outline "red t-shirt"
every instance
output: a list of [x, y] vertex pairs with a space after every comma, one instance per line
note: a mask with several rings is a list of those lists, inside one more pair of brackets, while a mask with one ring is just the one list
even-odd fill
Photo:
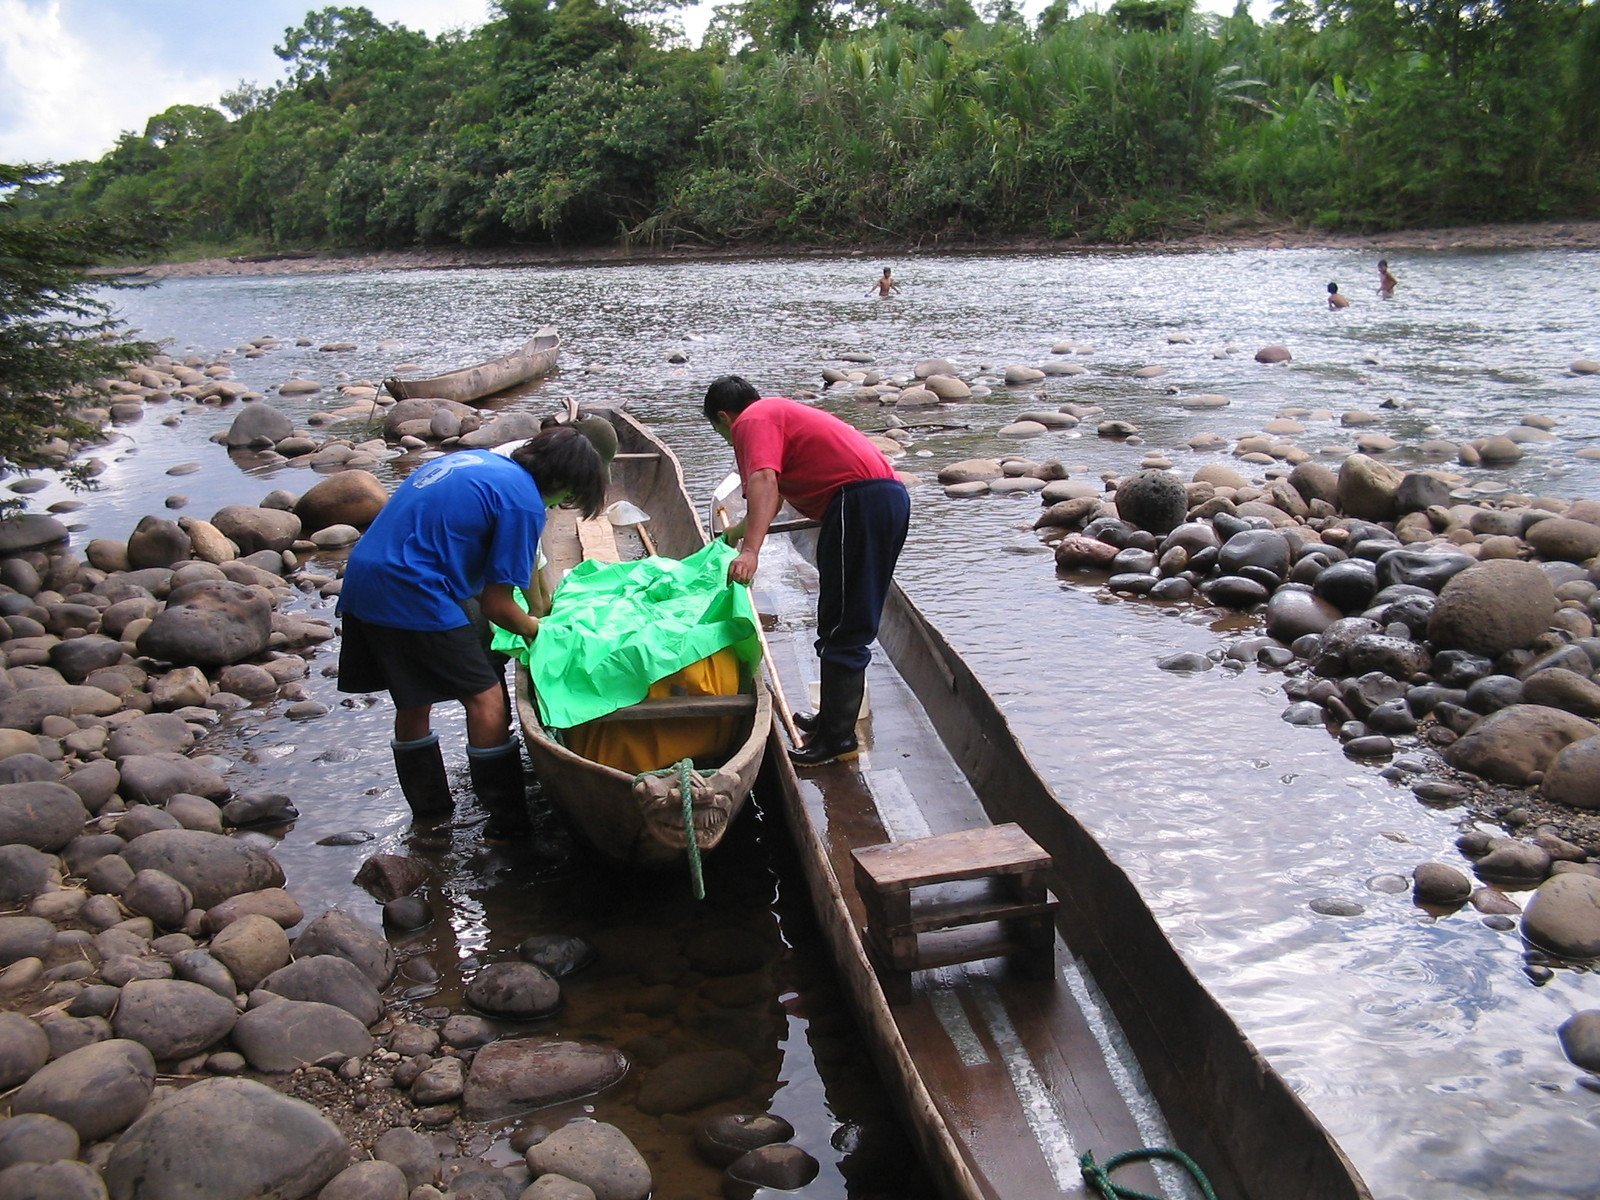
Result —
[[834, 494], [845, 484], [865, 480], [895, 478], [895, 471], [886, 456], [863, 434], [836, 416], [784, 397], [764, 397], [752, 403], [735, 417], [732, 426], [732, 442], [743, 479], [762, 469], [775, 470], [780, 495], [805, 517], [820, 520]]

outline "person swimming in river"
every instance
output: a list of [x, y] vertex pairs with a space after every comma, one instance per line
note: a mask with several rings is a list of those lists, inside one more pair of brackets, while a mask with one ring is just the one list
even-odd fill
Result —
[[1327, 285], [1328, 299], [1328, 307], [1333, 310], [1343, 309], [1349, 306], [1350, 302], [1348, 298], [1339, 292], [1337, 282], [1331, 282]]
[[1380, 297], [1386, 299], [1392, 299], [1398, 282], [1396, 278], [1389, 270], [1387, 260], [1379, 260], [1377, 265], [1379, 280], [1377, 290]]
[[885, 267], [880, 278], [867, 290], [866, 295], [871, 296], [875, 290], [880, 298], [887, 298], [892, 291], [896, 292], [900, 290], [897, 282], [892, 279], [891, 267]]

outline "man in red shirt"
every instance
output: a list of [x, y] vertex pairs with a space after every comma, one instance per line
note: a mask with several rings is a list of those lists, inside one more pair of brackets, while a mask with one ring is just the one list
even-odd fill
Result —
[[835, 416], [784, 397], [761, 397], [750, 383], [738, 376], [725, 376], [710, 384], [704, 403], [705, 418], [733, 446], [747, 501], [746, 518], [724, 535], [741, 549], [729, 569], [730, 581], [748, 584], [754, 579], [767, 530], [785, 500], [805, 516], [820, 521], [817, 561], [819, 580], [816, 647], [821, 661], [821, 702], [815, 715], [797, 715], [796, 722], [811, 735], [805, 746], [790, 751], [791, 760], [802, 767], [855, 756], [859, 752], [855, 728], [864, 693], [865, 673], [894, 570], [908, 531], [910, 498], [886, 457], [863, 434]]

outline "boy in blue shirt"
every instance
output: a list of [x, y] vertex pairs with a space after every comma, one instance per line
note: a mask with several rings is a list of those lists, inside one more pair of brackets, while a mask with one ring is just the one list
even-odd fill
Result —
[[345, 692], [389, 691], [396, 706], [392, 751], [403, 792], [416, 818], [446, 817], [453, 807], [436, 731], [430, 729], [433, 704], [456, 700], [466, 709], [469, 767], [474, 789], [490, 814], [484, 835], [499, 839], [516, 837], [529, 829], [520, 746], [512, 737], [503, 679], [475, 625], [474, 607], [500, 627], [532, 639], [539, 621], [516, 604], [512, 589], [529, 587], [546, 510], [570, 502], [592, 519], [604, 503], [607, 469], [591, 441], [571, 425], [545, 429], [507, 457], [485, 450], [459, 451], [427, 462], [401, 484], [350, 553], [337, 608], [343, 624], [338, 687]]

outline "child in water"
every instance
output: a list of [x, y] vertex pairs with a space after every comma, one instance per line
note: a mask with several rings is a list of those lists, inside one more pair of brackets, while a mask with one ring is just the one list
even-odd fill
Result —
[[1377, 266], [1379, 278], [1377, 290], [1381, 298], [1392, 299], [1398, 281], [1389, 270], [1387, 260], [1379, 260]]
[[1336, 310], [1348, 307], [1350, 302], [1347, 297], [1339, 292], [1337, 282], [1331, 282], [1327, 285], [1328, 297], [1328, 305], [1330, 309]]

